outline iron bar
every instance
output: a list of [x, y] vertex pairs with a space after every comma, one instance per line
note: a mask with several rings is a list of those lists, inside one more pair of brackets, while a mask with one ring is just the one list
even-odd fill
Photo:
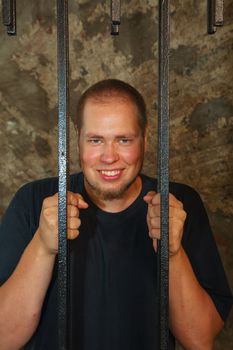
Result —
[[119, 26], [121, 22], [121, 17], [120, 19], [121, 13], [121, 4], [120, 0], [111, 0], [111, 35], [119, 35]]
[[159, 35], [158, 48], [159, 52], [158, 71], [158, 192], [160, 193], [161, 203], [160, 219], [161, 233], [161, 238], [158, 244], [158, 279], [160, 298], [160, 350], [167, 350], [169, 346], [168, 304], [168, 285], [169, 263], [168, 245], [169, 239], [169, 166], [169, 43], [170, 39], [169, 16], [169, 11], [170, 5], [169, 0], [159, 0]]
[[2, 10], [3, 24], [6, 26], [7, 32], [10, 35], [16, 35], [16, 0], [2, 0]]
[[67, 192], [69, 183], [68, 178], [69, 174], [69, 170], [68, 166], [69, 162], [69, 51], [68, 6], [68, 0], [57, 0], [57, 48], [58, 82], [58, 158], [59, 186], [59, 191], [58, 195], [59, 199], [59, 230], [58, 257], [58, 338], [59, 350], [68, 350], [68, 324], [69, 320], [68, 307], [68, 254], [67, 229]]

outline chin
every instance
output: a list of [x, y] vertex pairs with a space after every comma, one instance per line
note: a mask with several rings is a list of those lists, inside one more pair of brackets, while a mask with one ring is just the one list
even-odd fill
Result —
[[117, 191], [103, 191], [100, 196], [102, 200], [111, 200], [120, 199], [124, 197], [125, 189]]
[[127, 191], [131, 186], [134, 183], [135, 179], [132, 179], [130, 182], [122, 184], [116, 185], [112, 189], [110, 185], [109, 189], [103, 186], [93, 186], [89, 184], [89, 185], [91, 188], [91, 189], [97, 197], [103, 200], [111, 200], [124, 198], [125, 195]]

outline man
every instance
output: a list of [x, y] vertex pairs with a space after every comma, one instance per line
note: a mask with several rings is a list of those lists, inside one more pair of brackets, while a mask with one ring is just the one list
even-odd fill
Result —
[[[68, 226], [67, 235], [70, 242], [70, 302], [71, 318], [69, 340], [71, 349], [100, 350], [158, 349], [158, 308], [159, 300], [156, 271], [157, 259], [157, 241], [160, 237], [160, 198], [156, 191], [156, 181], [141, 174], [146, 142], [146, 108], [142, 97], [133, 87], [119, 80], [105, 80], [94, 85], [86, 91], [79, 101], [77, 126], [80, 163], [83, 173], [71, 175], [71, 191], [68, 196]], [[57, 349], [57, 306], [56, 302], [57, 282], [58, 211], [57, 178], [35, 181], [26, 185], [19, 190], [10, 205], [3, 220], [0, 235], [0, 283], [0, 350], [18, 349], [26, 343], [26, 349]], [[170, 349], [174, 349], [174, 337], [180, 341], [186, 349], [212, 349], [215, 337], [222, 327], [232, 305], [232, 298], [212, 235], [204, 208], [198, 194], [188, 186], [171, 183], [169, 202], [169, 266], [170, 270], [169, 285]]]

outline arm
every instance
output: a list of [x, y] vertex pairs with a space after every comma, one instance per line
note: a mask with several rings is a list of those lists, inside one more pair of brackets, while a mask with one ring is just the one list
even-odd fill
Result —
[[28, 341], [34, 332], [38, 324], [40, 317], [40, 312], [47, 289], [51, 279], [55, 258], [55, 254], [48, 254], [44, 248], [39, 235], [38, 230], [34, 237], [25, 250], [14, 272], [6, 282], [0, 287], [0, 342], [2, 350], [13, 350], [18, 349]]
[[200, 285], [195, 276], [189, 260], [182, 246], [177, 253], [170, 258], [169, 263], [169, 316], [170, 328], [173, 334], [186, 349], [193, 350], [209, 350], [213, 349], [214, 339], [223, 326], [223, 322], [218, 313], [212, 300], [208, 294]]
[[[215, 336], [219, 332], [223, 325], [223, 323], [209, 295], [200, 285], [194, 273], [189, 260], [182, 246], [181, 242], [186, 215], [182, 203], [175, 198], [171, 193], [169, 196], [169, 287], [169, 318], [171, 331], [174, 335], [186, 349], [193, 350], [208, 350], [212, 349]], [[147, 218], [150, 237], [152, 238], [154, 249], [157, 250], [157, 241], [160, 237], [160, 195], [150, 191], [144, 199], [148, 204], [148, 213]]]
[[[0, 288], [0, 344], [1, 350], [17, 350], [29, 340], [36, 329], [40, 319], [40, 315], [44, 299], [51, 280], [58, 244], [58, 196], [56, 195], [49, 197], [44, 200], [41, 212], [39, 226], [32, 240], [26, 248], [13, 273], [5, 283]], [[67, 234], [69, 239], [73, 239], [77, 237], [79, 232], [78, 229], [80, 225], [79, 212], [79, 208], [87, 208], [87, 204], [82, 199], [80, 195], [69, 193], [68, 198], [68, 229]]]

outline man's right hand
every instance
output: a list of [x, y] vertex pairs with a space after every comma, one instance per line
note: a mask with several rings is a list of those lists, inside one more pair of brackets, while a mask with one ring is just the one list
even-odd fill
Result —
[[[40, 217], [39, 226], [37, 230], [37, 235], [41, 242], [46, 253], [56, 255], [58, 251], [58, 192], [56, 194], [50, 197], [45, 198], [43, 202]], [[67, 239], [75, 239], [79, 234], [79, 228], [81, 224], [81, 221], [79, 217], [79, 209], [84, 209], [88, 208], [88, 204], [84, 200], [80, 194], [71, 192], [68, 192], [67, 197]]]

